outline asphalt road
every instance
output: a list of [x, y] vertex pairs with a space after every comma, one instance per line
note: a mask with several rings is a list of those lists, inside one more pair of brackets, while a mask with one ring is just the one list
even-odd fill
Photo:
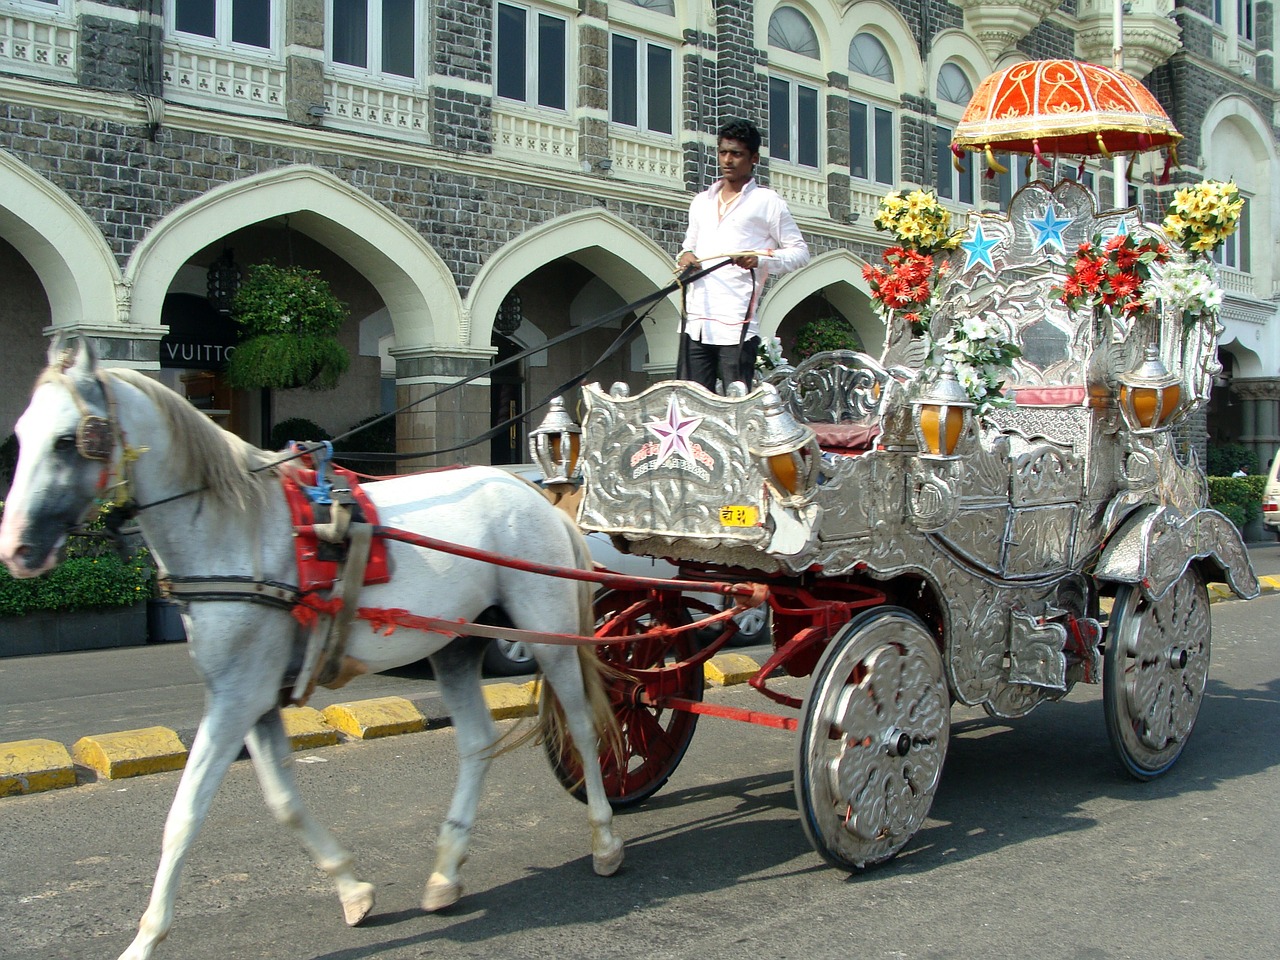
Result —
[[[946, 768], [930, 820], [896, 861], [852, 878], [826, 866], [803, 838], [791, 795], [792, 735], [704, 717], [686, 760], [666, 788], [647, 804], [618, 818], [629, 859], [614, 879], [591, 875], [584, 809], [561, 793], [536, 747], [499, 757], [488, 781], [460, 904], [445, 914], [425, 915], [417, 908], [454, 772], [452, 733], [445, 729], [299, 754], [298, 771], [309, 804], [355, 853], [360, 874], [379, 887], [379, 903], [367, 927], [346, 929], [331, 888], [291, 837], [268, 817], [247, 763], [236, 762], [188, 863], [173, 931], [156, 956], [178, 960], [380, 960], [555, 957], [565, 960], [608, 958], [895, 958], [1249, 960], [1275, 957], [1280, 926], [1280, 646], [1276, 633], [1280, 595], [1214, 604], [1213, 666], [1198, 726], [1180, 762], [1163, 779], [1143, 785], [1122, 775], [1107, 743], [1098, 687], [1080, 685], [1064, 700], [1011, 723], [957, 707]], [[177, 781], [175, 773], [0, 800], [0, 956], [31, 959], [115, 957], [130, 941], [154, 872], [163, 817]], [[716, 699], [760, 708], [760, 696], [738, 686], [712, 692]]]

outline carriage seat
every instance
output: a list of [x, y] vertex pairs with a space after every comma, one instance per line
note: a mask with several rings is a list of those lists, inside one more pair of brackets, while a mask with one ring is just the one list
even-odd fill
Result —
[[823, 452], [856, 456], [874, 448], [875, 441], [881, 432], [881, 400], [890, 375], [873, 357], [856, 351], [838, 350], [819, 353], [807, 359], [775, 384], [784, 403], [794, 418], [812, 429]]
[[874, 449], [875, 441], [882, 432], [879, 423], [863, 424], [847, 423], [807, 423], [814, 432], [818, 443], [823, 452], [849, 456], [855, 456]]

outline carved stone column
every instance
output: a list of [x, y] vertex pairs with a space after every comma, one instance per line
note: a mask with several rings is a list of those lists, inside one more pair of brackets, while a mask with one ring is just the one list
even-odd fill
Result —
[[1280, 443], [1280, 378], [1235, 378], [1231, 384], [1232, 394], [1243, 407], [1242, 428], [1240, 442], [1255, 450], [1263, 470], [1269, 465]]

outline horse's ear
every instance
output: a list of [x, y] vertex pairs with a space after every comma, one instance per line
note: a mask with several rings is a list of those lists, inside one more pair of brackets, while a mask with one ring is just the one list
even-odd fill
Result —
[[90, 339], [82, 335], [72, 341], [62, 333], [58, 333], [51, 344], [49, 351], [49, 366], [58, 370], [90, 379], [96, 376], [98, 357]]

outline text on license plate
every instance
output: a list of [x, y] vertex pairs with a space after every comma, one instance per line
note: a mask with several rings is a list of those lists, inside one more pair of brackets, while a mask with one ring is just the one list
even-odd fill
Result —
[[720, 508], [720, 521], [723, 526], [742, 527], [750, 527], [758, 525], [759, 520], [757, 507], [745, 505], [727, 505]]

